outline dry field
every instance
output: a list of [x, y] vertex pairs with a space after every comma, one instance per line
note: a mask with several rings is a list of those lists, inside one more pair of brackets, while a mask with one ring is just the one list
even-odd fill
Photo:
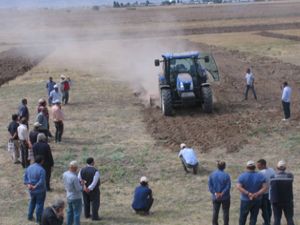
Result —
[[[288, 160], [289, 168], [295, 175], [295, 222], [300, 225], [300, 164], [299, 105], [300, 101], [298, 76], [300, 71], [299, 57], [300, 19], [300, 3], [296, 2], [272, 3], [170, 7], [158, 7], [129, 10], [102, 9], [98, 12], [88, 9], [12, 11], [0, 11], [0, 97], [1, 115], [0, 145], [3, 150], [0, 155], [0, 225], [28, 225], [26, 218], [28, 196], [22, 181], [23, 171], [20, 166], [14, 165], [5, 151], [7, 142], [6, 126], [10, 120], [10, 115], [15, 112], [21, 98], [28, 97], [31, 116], [30, 127], [34, 123], [36, 103], [40, 97], [46, 97], [45, 82], [51, 74], [57, 81], [61, 72], [71, 77], [73, 81], [70, 105], [63, 107], [66, 117], [63, 144], [50, 143], [55, 159], [52, 181], [54, 191], [47, 195], [46, 206], [55, 198], [66, 197], [60, 177], [70, 161], [76, 159], [82, 167], [87, 156], [93, 156], [101, 173], [101, 215], [103, 220], [97, 223], [82, 219], [82, 224], [171, 224], [210, 224], [211, 206], [207, 183], [209, 173], [214, 170], [216, 160], [223, 159], [227, 162], [233, 185], [232, 190], [231, 224], [238, 224], [239, 194], [235, 188], [236, 178], [244, 169], [245, 162], [250, 159], [266, 158], [272, 167], [282, 158]], [[213, 115], [206, 115], [196, 108], [177, 110], [174, 117], [167, 118], [162, 116], [159, 109], [144, 107], [148, 94], [157, 94], [157, 71], [152, 61], [165, 51], [202, 50], [210, 51], [214, 54], [221, 73], [221, 82], [213, 84], [216, 101]], [[134, 215], [130, 207], [133, 191], [141, 174], [150, 177], [150, 185], [154, 192], [153, 214], [147, 218]], [[181, 141], [196, 148], [201, 164], [198, 176], [185, 174], [177, 157], [178, 147]], [[285, 80], [289, 81], [293, 89], [292, 120], [288, 123], [281, 123], [280, 84]], [[253, 68], [257, 81], [258, 101], [243, 101], [244, 71], [249, 65]], [[132, 93], [145, 89], [145, 95], [140, 99]], [[258, 224], [262, 223], [260, 216]]]

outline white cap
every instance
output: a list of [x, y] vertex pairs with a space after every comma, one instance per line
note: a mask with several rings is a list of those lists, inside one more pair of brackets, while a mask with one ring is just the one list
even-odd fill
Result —
[[255, 162], [252, 160], [250, 160], [247, 162], [247, 166], [255, 166]]
[[66, 78], [64, 74], [62, 74], [61, 73], [60, 78], [65, 79]]
[[280, 160], [277, 165], [278, 168], [283, 167], [285, 168], [286, 166], [286, 162], [284, 160]]
[[55, 83], [54, 88], [58, 88], [58, 85], [56, 84]]
[[69, 164], [70, 167], [78, 167], [78, 165], [77, 161], [73, 160], [75, 161], [71, 161]]
[[182, 143], [180, 144], [180, 148], [185, 148], [186, 146], [186, 144]]
[[140, 179], [140, 183], [142, 183], [143, 182], [148, 183], [148, 178], [146, 176], [142, 176]]

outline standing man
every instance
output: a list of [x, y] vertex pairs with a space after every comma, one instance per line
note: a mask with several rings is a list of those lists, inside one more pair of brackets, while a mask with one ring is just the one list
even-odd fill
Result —
[[133, 200], [132, 207], [138, 215], [139, 214], [149, 215], [150, 210], [152, 206], [154, 200], [152, 195], [152, 191], [148, 186], [148, 181], [147, 177], [143, 176], [140, 179], [140, 186], [136, 187], [134, 194], [134, 198]]
[[290, 105], [292, 90], [290, 86], [287, 85], [289, 84], [285, 81], [283, 84], [282, 93], [282, 102], [284, 114], [284, 118], [281, 120], [285, 121], [289, 119], [290, 117]]
[[213, 212], [212, 225], [218, 225], [218, 217], [221, 204], [222, 205], [224, 225], [229, 225], [229, 219], [230, 199], [230, 195], [231, 181], [230, 177], [228, 173], [224, 172], [224, 170], [226, 167], [226, 163], [223, 161], [218, 161], [217, 163], [217, 167], [218, 169], [213, 172], [209, 177], [208, 188], [209, 186], [209, 191], [211, 192], [211, 196], [213, 205]]
[[237, 189], [241, 192], [240, 199], [241, 200], [240, 207], [240, 212], [239, 225], [246, 225], [247, 217], [250, 212], [250, 221], [249, 225], [256, 225], [258, 213], [259, 213], [259, 209], [261, 205], [261, 199], [267, 188], [266, 178], [262, 174], [255, 171], [255, 162], [251, 160], [247, 162], [246, 172], [242, 173], [238, 178]]
[[77, 176], [78, 165], [76, 161], [71, 161], [69, 165], [69, 170], [65, 172], [64, 171], [63, 178], [64, 186], [67, 193], [67, 202], [68, 206], [67, 213], [67, 225], [80, 225], [80, 218], [82, 207], [82, 193], [83, 187], [79, 180]]
[[60, 101], [55, 101], [54, 104], [51, 109], [52, 111], [52, 115], [56, 130], [55, 135], [55, 142], [61, 142], [62, 136], [64, 129], [64, 125], [63, 121], [64, 119], [64, 115], [61, 108], [61, 104]]
[[17, 128], [19, 140], [19, 142], [21, 153], [21, 163], [23, 168], [27, 168], [30, 164], [30, 160], [28, 160], [28, 151], [31, 146], [29, 139], [29, 133], [27, 125], [27, 119], [24, 117], [22, 117], [20, 121], [20, 124], [18, 128]]
[[[52, 77], [49, 77], [49, 80], [46, 84], [47, 91], [48, 97], [49, 98], [50, 97], [50, 93], [54, 90], [54, 85], [57, 83], [54, 82]], [[49, 102], [48, 102], [50, 106], [51, 104], [50, 100]]]
[[251, 89], [254, 96], [255, 100], [257, 100], [257, 98], [254, 86], [254, 77], [253, 73], [252, 73], [250, 68], [249, 67], [246, 71], [245, 79], [246, 81], [245, 99], [246, 101], [248, 97], [248, 93], [249, 89]]
[[185, 144], [183, 142], [180, 146], [180, 150], [181, 149], [178, 155], [178, 156], [181, 160], [183, 167], [186, 173], [190, 172], [189, 171], [188, 168], [189, 168], [193, 169], [193, 173], [196, 174], [197, 174], [198, 170], [198, 160], [196, 155], [193, 149], [191, 148], [187, 148]]
[[263, 194], [262, 199], [261, 205], [260, 209], [262, 210], [262, 216], [264, 220], [264, 225], [270, 225], [271, 223], [271, 217], [272, 213], [271, 204], [269, 198], [269, 192], [270, 178], [275, 175], [275, 171], [271, 168], [269, 168], [268, 169], [266, 160], [262, 159], [261, 159], [257, 161], [257, 168], [259, 169], [259, 173], [263, 174], [265, 176], [267, 184], [267, 189], [265, 193]]
[[273, 211], [274, 217], [274, 225], [280, 225], [282, 214], [283, 211], [287, 222], [287, 225], [294, 225], [293, 217], [294, 213], [293, 196], [293, 175], [294, 174], [285, 172], [286, 168], [286, 161], [282, 160], [278, 162], [277, 167], [278, 172], [276, 173], [274, 177], [271, 177], [270, 184], [270, 200], [272, 204]]
[[34, 144], [32, 148], [34, 158], [35, 158], [39, 155], [43, 156], [44, 160], [43, 167], [46, 173], [46, 187], [47, 191], [51, 191], [50, 184], [51, 172], [54, 165], [51, 149], [47, 141], [46, 137], [44, 133], [39, 133], [37, 137], [37, 143]]
[[29, 119], [29, 111], [27, 105], [27, 99], [25, 98], [21, 100], [21, 103], [18, 109], [18, 115], [20, 120], [22, 117], [26, 118], [27, 122], [28, 125]]
[[48, 112], [48, 111], [45, 107], [41, 106], [39, 108], [40, 112], [37, 114], [36, 121], [37, 122], [42, 125], [39, 128], [39, 130], [45, 134], [47, 138], [49, 136], [49, 132], [48, 128], [49, 128], [48, 124], [48, 120], [46, 116], [46, 112]]
[[35, 209], [36, 213], [36, 222], [40, 224], [43, 211], [46, 194], [46, 193], [45, 171], [42, 166], [43, 161], [43, 157], [38, 155], [35, 159], [35, 163], [29, 166], [26, 170], [24, 176], [24, 183], [27, 187], [29, 191], [30, 195], [30, 202], [28, 212], [28, 220], [32, 221], [33, 219], [33, 214]]
[[48, 105], [51, 105], [55, 103], [53, 102], [58, 102], [56, 101], [61, 102], [62, 100], [62, 96], [60, 92], [59, 93], [59, 88], [57, 84], [54, 85], [54, 90], [52, 90], [49, 97], [49, 102], [52, 103]]
[[15, 148], [14, 147], [13, 158], [15, 164], [16, 164], [20, 163], [19, 158], [20, 157], [19, 150], [19, 146], [18, 129], [19, 124], [18, 121], [18, 116], [17, 114], [13, 114], [12, 116], [12, 120], [9, 125], [8, 127], [8, 131], [10, 135], [10, 139], [13, 143]]
[[64, 216], [64, 212], [65, 204], [63, 200], [59, 199], [60, 200], [56, 200], [52, 206], [46, 208], [43, 213], [41, 225], [63, 225]]
[[84, 182], [86, 187], [85, 188], [83, 192], [84, 210], [85, 215], [86, 219], [91, 217], [90, 210], [90, 206], [92, 203], [92, 220], [100, 220], [100, 218], [98, 214], [98, 212], [100, 205], [100, 188], [99, 190], [100, 182], [100, 174], [98, 170], [94, 167], [94, 159], [90, 157], [86, 160], [87, 166], [80, 170], [79, 174], [78, 176], [79, 180]]
[[29, 137], [29, 138], [31, 145], [34, 145], [37, 141], [37, 137], [39, 133], [41, 133], [39, 129], [41, 125], [39, 122], [35, 122], [33, 126], [33, 130], [31, 132], [30, 130]]
[[68, 104], [69, 96], [70, 84], [69, 82], [63, 74], [61, 76], [61, 84], [60, 84], [62, 95], [62, 103], [64, 104]]

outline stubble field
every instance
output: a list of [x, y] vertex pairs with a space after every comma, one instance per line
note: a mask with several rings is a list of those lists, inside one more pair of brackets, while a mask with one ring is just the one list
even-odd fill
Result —
[[[238, 224], [239, 194], [235, 188], [236, 178], [243, 171], [246, 160], [266, 158], [272, 167], [282, 158], [288, 161], [289, 169], [295, 174], [295, 216], [296, 224], [300, 223], [299, 187], [299, 109], [298, 78], [300, 70], [299, 57], [300, 3], [295, 2], [281, 3], [272, 3], [196, 6], [139, 8], [135, 10], [121, 9], [102, 9], [95, 11], [88, 9], [49, 10], [36, 10], [26, 11], [8, 10], [0, 12], [2, 30], [0, 32], [0, 83], [18, 77], [2, 85], [0, 89], [1, 120], [0, 145], [3, 150], [0, 155], [0, 210], [1, 224], [6, 225], [30, 224], [26, 219], [28, 197], [22, 181], [23, 169], [13, 164], [5, 151], [7, 140], [6, 126], [10, 119], [10, 115], [15, 112], [21, 98], [27, 97], [31, 114], [30, 127], [34, 121], [36, 104], [39, 98], [46, 97], [45, 82], [51, 74], [57, 82], [61, 73], [70, 76], [73, 81], [70, 105], [63, 107], [66, 115], [64, 140], [61, 145], [50, 142], [55, 160], [52, 181], [53, 191], [47, 195], [46, 206], [55, 198], [65, 197], [60, 175], [67, 169], [68, 162], [77, 159], [82, 167], [87, 156], [93, 156], [100, 171], [102, 180], [100, 213], [104, 220], [97, 223], [82, 219], [83, 224], [209, 224], [211, 216], [210, 196], [207, 190], [207, 181], [209, 173], [214, 170], [216, 160], [223, 159], [227, 162], [232, 181], [231, 224]], [[157, 94], [157, 71], [152, 61], [165, 52], [190, 50], [211, 51], [214, 55], [221, 73], [221, 82], [213, 84], [215, 99], [214, 114], [206, 115], [197, 108], [176, 110], [175, 116], [167, 118], [162, 116], [159, 109], [143, 106], [150, 94]], [[153, 214], [148, 217], [136, 216], [130, 208], [132, 193], [141, 175], [148, 175], [154, 194]], [[181, 142], [194, 147], [200, 160], [200, 173], [196, 176], [185, 174], [177, 157], [178, 147]], [[280, 84], [285, 80], [289, 81], [293, 89], [292, 118], [289, 123], [281, 122]], [[248, 66], [254, 70], [258, 100], [243, 101], [244, 73]], [[141, 99], [132, 94], [142, 89], [146, 91]]]

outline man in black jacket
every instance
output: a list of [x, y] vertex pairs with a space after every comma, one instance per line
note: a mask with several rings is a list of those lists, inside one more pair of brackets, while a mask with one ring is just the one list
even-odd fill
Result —
[[44, 161], [43, 165], [42, 165], [46, 172], [46, 185], [47, 191], [51, 191], [50, 184], [51, 173], [51, 169], [54, 165], [54, 163], [51, 150], [49, 145], [46, 141], [46, 137], [44, 133], [39, 133], [37, 137], [37, 143], [34, 144], [32, 148], [34, 157], [38, 156], [36, 155], [41, 155], [44, 157]]
[[50, 207], [47, 207], [44, 211], [42, 216], [41, 225], [63, 225], [64, 213], [65, 204], [63, 200], [56, 200], [54, 204]]
[[294, 225], [293, 216], [294, 212], [293, 199], [293, 175], [294, 174], [285, 172], [286, 168], [286, 162], [282, 160], [278, 162], [277, 166], [278, 172], [274, 175], [276, 176], [271, 177], [270, 184], [270, 200], [272, 204], [273, 211], [274, 217], [274, 225], [280, 225], [282, 214], [283, 211], [287, 221], [287, 225]]
[[92, 204], [92, 220], [100, 220], [100, 218], [98, 214], [98, 211], [100, 207], [100, 188], [99, 190], [100, 182], [100, 174], [98, 170], [94, 167], [94, 159], [90, 157], [86, 160], [87, 166], [80, 170], [80, 171], [78, 175], [79, 180], [84, 182], [85, 184], [83, 194], [84, 205], [84, 209], [85, 217], [88, 218], [90, 217], [90, 204]]

